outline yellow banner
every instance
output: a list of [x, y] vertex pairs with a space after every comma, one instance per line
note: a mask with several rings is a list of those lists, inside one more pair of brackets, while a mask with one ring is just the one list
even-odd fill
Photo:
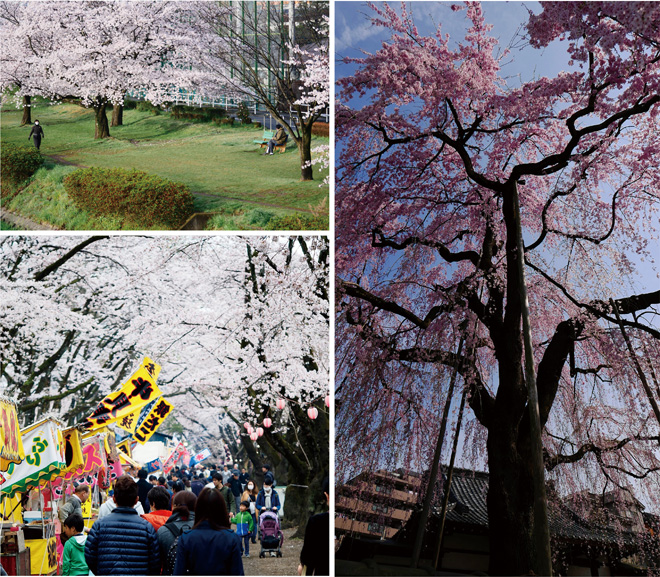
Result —
[[64, 472], [75, 471], [83, 465], [84, 460], [82, 448], [82, 438], [80, 432], [75, 428], [63, 430], [63, 435], [65, 447], [65, 461], [67, 466]]
[[8, 399], [4, 398], [0, 398], [0, 471], [7, 471], [11, 463], [18, 464], [24, 460], [25, 456], [20, 429], [18, 422], [16, 407], [14, 403]]
[[31, 575], [47, 575], [53, 572], [57, 569], [57, 550], [56, 537], [52, 537], [48, 539], [37, 539], [31, 540], [25, 539], [25, 545], [30, 548]]
[[134, 412], [127, 415], [118, 420], [115, 424], [131, 434], [133, 434], [136, 428], [139, 417], [142, 409], [139, 409]]
[[144, 420], [135, 432], [134, 437], [139, 443], [144, 444], [148, 441], [172, 410], [173, 406], [168, 401], [161, 397], [156, 403]]
[[140, 368], [125, 382], [120, 390], [109, 395], [100, 403], [92, 414], [86, 420], [88, 427], [94, 429], [113, 423], [140, 409], [153, 400], [159, 397], [161, 393], [155, 383], [161, 367], [145, 357]]
[[131, 445], [133, 441], [129, 438], [117, 444], [117, 448], [120, 453], [120, 458], [122, 451], [127, 457], [132, 457], [132, 450]]

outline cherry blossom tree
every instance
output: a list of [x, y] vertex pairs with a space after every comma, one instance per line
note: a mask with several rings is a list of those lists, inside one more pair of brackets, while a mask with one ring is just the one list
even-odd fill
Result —
[[[447, 384], [453, 371], [462, 379], [472, 416], [463, 453], [489, 469], [490, 574], [525, 574], [539, 566], [532, 538], [534, 526], [528, 393], [523, 372], [522, 307], [518, 259], [525, 260], [546, 471], [564, 494], [625, 485], [632, 479], [645, 479], [636, 487], [657, 503], [659, 461], [654, 445], [660, 436], [656, 392], [639, 381], [656, 379], [660, 351], [657, 319], [658, 183], [660, 48], [660, 9], [652, 3], [548, 2], [526, 23], [527, 51], [561, 41], [571, 61], [568, 71], [515, 84], [503, 66], [510, 54], [499, 52], [478, 2], [464, 6], [468, 24], [464, 38], [455, 43], [439, 28], [433, 37], [421, 34], [405, 4], [398, 11], [385, 4], [374, 6], [373, 24], [387, 29], [392, 37], [376, 52], [352, 61], [357, 72], [341, 79], [336, 133], [341, 146], [337, 191], [337, 396], [339, 407], [336, 441], [341, 478], [382, 448], [376, 463], [415, 453], [430, 458], [435, 432], [427, 420], [446, 399]], [[519, 197], [524, 243], [523, 255], [517, 249], [516, 202]]]
[[[329, 428], [325, 398], [329, 389], [328, 239], [312, 237], [271, 238], [207, 237], [9, 237], [0, 241], [2, 315], [0, 319], [0, 345], [4, 346], [0, 378], [5, 394], [18, 401], [25, 425], [50, 413], [72, 424], [85, 419], [104, 395], [118, 387], [145, 355], [162, 365], [158, 386], [176, 407], [173, 416], [197, 450], [209, 446], [217, 457], [228, 443], [238, 456], [237, 436], [255, 467], [267, 459], [274, 464], [281, 460], [291, 483], [311, 486], [310, 492], [292, 487], [286, 517], [303, 525], [323, 477], [329, 470]], [[255, 444], [242, 433], [245, 419], [265, 430], [264, 436]], [[313, 422], [306, 412], [313, 405], [320, 413]], [[286, 398], [287, 409], [278, 412], [275, 401]], [[262, 427], [266, 417], [272, 418], [272, 428]]]
[[191, 87], [199, 71], [192, 70], [190, 61], [182, 59], [183, 49], [191, 39], [186, 3], [149, 1], [143, 2], [118, 1], [98, 2], [94, 1], [74, 2], [47, 1], [34, 3], [6, 3], [2, 10], [3, 61], [2, 86], [16, 86], [15, 98], [38, 95], [50, 98], [78, 98], [83, 105], [94, 109], [96, 116], [95, 139], [110, 136], [105, 107], [112, 104], [121, 106], [129, 89], [142, 92], [147, 99], [158, 105], [174, 86]]
[[[282, 124], [299, 147], [302, 180], [313, 180], [311, 149], [312, 127], [327, 107], [329, 102], [328, 30], [327, 19], [322, 19], [319, 26], [315, 19], [311, 24], [312, 31], [307, 30], [305, 35], [315, 42], [309, 45], [291, 44], [284, 12], [279, 3], [219, 3], [197, 2], [197, 23], [198, 44], [208, 44], [211, 49], [198, 54], [202, 68], [215, 74], [206, 91], [237, 94], [264, 107], [278, 123]], [[328, 9], [326, 3], [311, 3], [322, 5], [326, 15]], [[305, 15], [299, 21], [305, 27]]]

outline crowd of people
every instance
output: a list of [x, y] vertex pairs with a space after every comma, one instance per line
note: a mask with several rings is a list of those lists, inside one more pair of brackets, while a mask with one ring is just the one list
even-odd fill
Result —
[[[133, 470], [117, 479], [106, 501], [99, 507], [97, 519], [86, 534], [81, 506], [89, 497], [89, 487], [80, 484], [58, 512], [62, 528], [61, 539], [64, 544], [61, 575], [192, 575], [244, 575], [242, 557], [250, 557], [250, 545], [261, 539], [261, 555], [265, 548], [280, 554], [283, 536], [279, 528], [278, 513], [281, 507], [274, 476], [267, 465], [262, 470], [264, 481], [261, 490], [245, 469], [224, 467], [222, 471], [175, 469], [168, 477], [149, 475], [146, 470]], [[313, 516], [310, 520], [300, 566], [313, 567], [306, 574], [328, 575], [328, 529], [320, 536]], [[265, 529], [271, 520], [275, 529], [272, 535]], [[319, 554], [327, 560], [317, 568]], [[261, 533], [258, 529], [261, 516]]]

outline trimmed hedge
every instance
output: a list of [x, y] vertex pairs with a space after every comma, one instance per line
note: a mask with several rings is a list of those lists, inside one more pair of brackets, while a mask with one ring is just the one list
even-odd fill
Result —
[[10, 184], [17, 185], [30, 178], [38, 169], [43, 164], [44, 160], [40, 153], [35, 147], [15, 145], [10, 143], [3, 143], [0, 150], [2, 181], [8, 181]]
[[172, 107], [171, 112], [172, 116], [176, 119], [191, 120], [206, 122], [213, 121], [224, 117], [226, 112], [222, 109], [217, 109], [208, 107], [194, 107], [177, 105]]
[[193, 196], [186, 185], [161, 178], [141, 171], [121, 169], [88, 168], [75, 171], [63, 179], [65, 189], [77, 207], [100, 216], [125, 216], [145, 228], [179, 228], [193, 212]]
[[314, 122], [312, 126], [312, 135], [322, 137], [329, 137], [329, 124], [322, 122]]

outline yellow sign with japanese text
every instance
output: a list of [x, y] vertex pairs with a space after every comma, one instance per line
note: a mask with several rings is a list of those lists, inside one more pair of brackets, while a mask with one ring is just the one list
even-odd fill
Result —
[[142, 409], [139, 409], [134, 412], [124, 416], [115, 423], [118, 426], [131, 434], [133, 434], [137, 426], [138, 420], [141, 413]]
[[140, 367], [123, 385], [119, 391], [112, 393], [104, 398], [85, 422], [90, 429], [96, 429], [117, 421], [138, 410], [162, 395], [155, 383], [161, 367], [146, 357]]
[[125, 439], [125, 440], [117, 444], [117, 448], [120, 453], [120, 458], [122, 451], [127, 457], [132, 457], [132, 443], [135, 442], [130, 439]]
[[148, 441], [172, 410], [173, 406], [168, 401], [163, 398], [158, 399], [149, 413], [134, 433], [134, 437], [139, 443], [144, 444]]
[[24, 460], [25, 456], [20, 429], [18, 422], [16, 407], [13, 401], [0, 396], [0, 471], [7, 471], [11, 463], [18, 464]]

